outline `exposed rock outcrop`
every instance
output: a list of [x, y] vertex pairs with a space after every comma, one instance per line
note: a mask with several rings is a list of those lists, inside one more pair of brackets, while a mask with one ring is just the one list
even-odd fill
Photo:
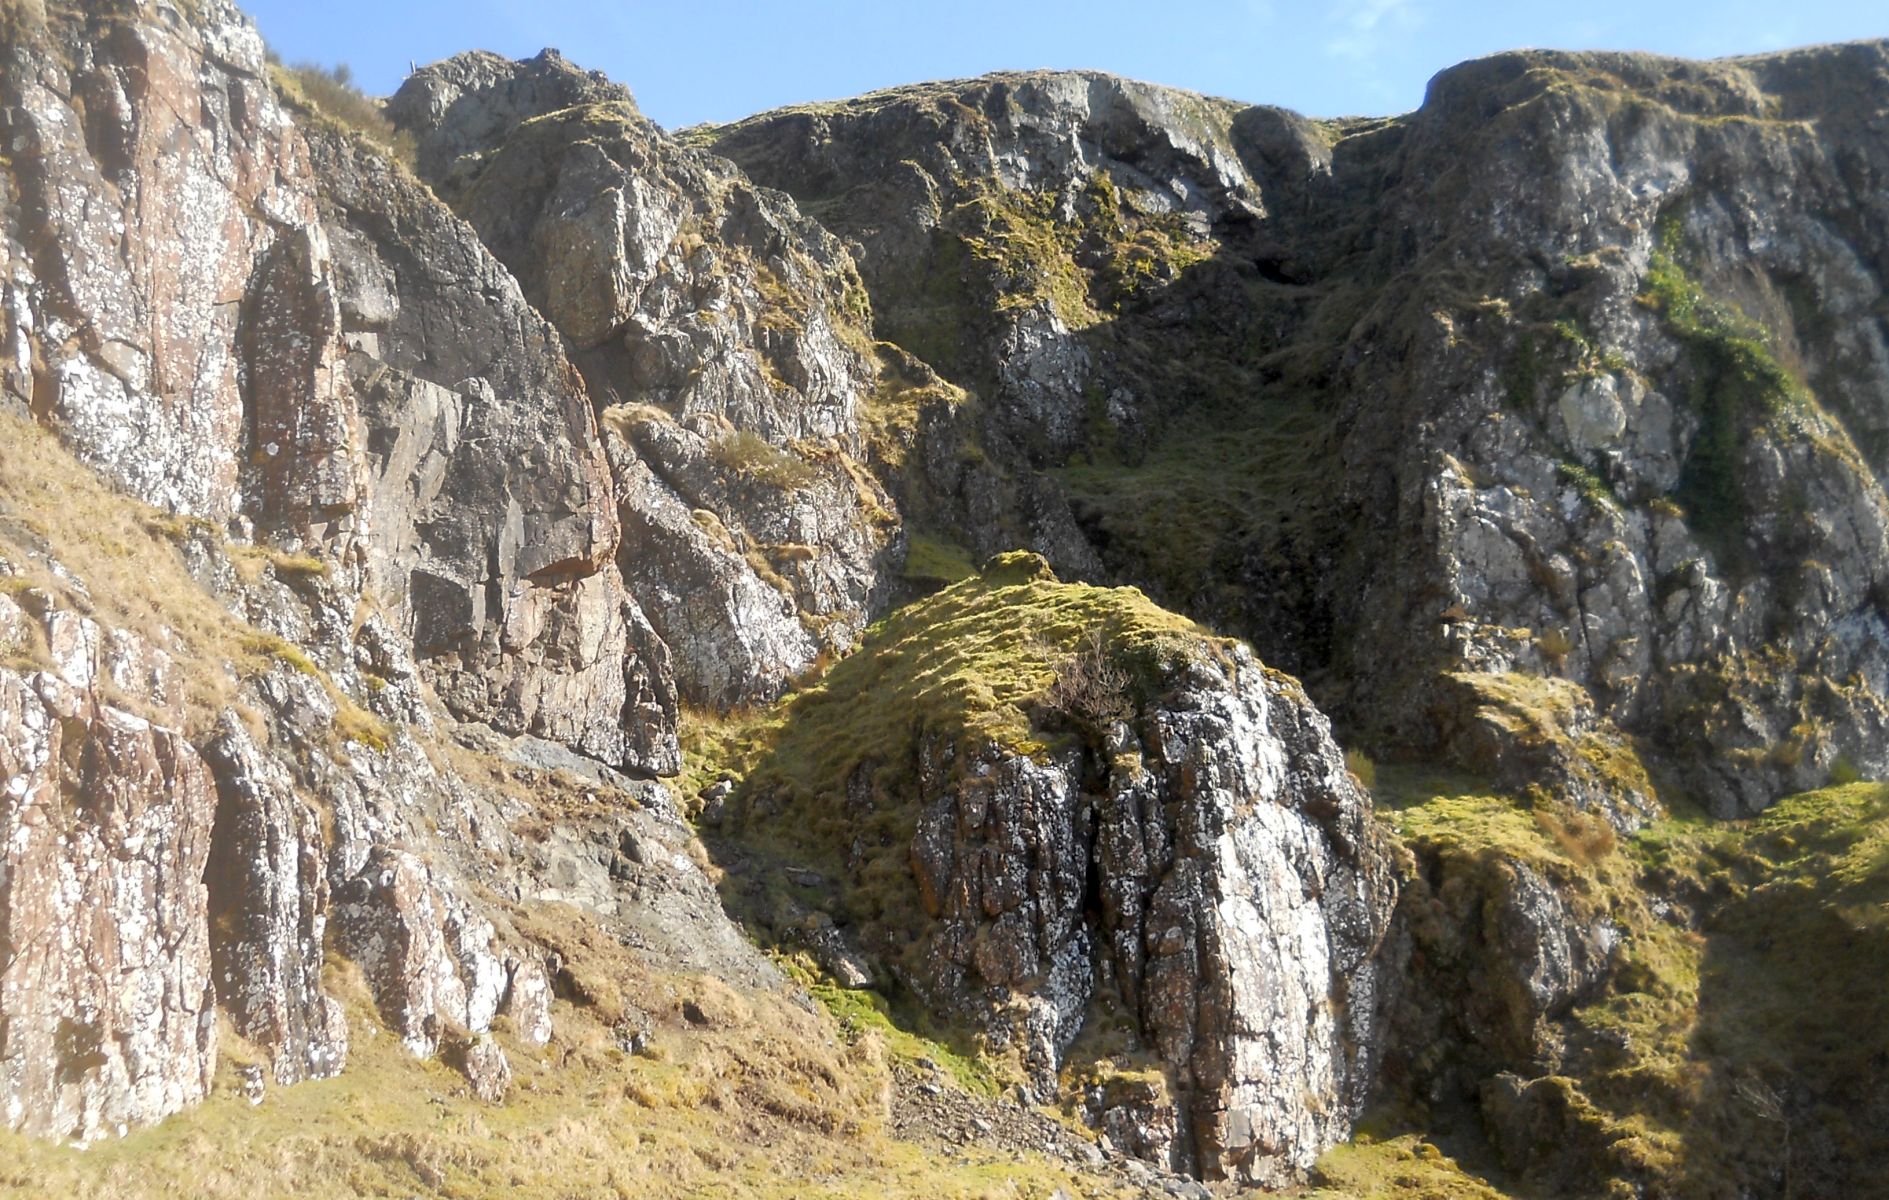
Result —
[[[12, 361], [7, 383], [86, 460], [148, 502], [219, 525], [234, 520], [333, 564], [343, 612], [369, 604], [411, 640], [422, 670], [455, 715], [561, 741], [612, 764], [652, 774], [675, 771], [674, 696], [665, 658], [614, 570], [618, 531], [608, 469], [587, 394], [551, 329], [465, 227], [403, 171], [333, 129], [298, 126], [274, 93], [259, 36], [231, 7], [215, 0], [188, 22], [145, 20], [132, 5], [54, 16], [17, 47], [0, 86], [20, 123], [6, 204]], [[354, 620], [320, 631], [322, 656], [349, 663]]]
[[[178, 730], [158, 725], [111, 702], [113, 685], [137, 644], [102, 637], [98, 626], [66, 612], [45, 633], [60, 655], [54, 669], [26, 672], [0, 668], [0, 839], [0, 1120], [9, 1128], [84, 1143], [158, 1120], [205, 1098], [217, 1049], [205, 871], [217, 801], [211, 770]], [[34, 618], [0, 594], [0, 642], [11, 643]]]
[[227, 713], [204, 751], [217, 778], [220, 796], [208, 875], [212, 919], [222, 926], [213, 950], [219, 1001], [239, 1034], [271, 1052], [273, 1081], [281, 1086], [337, 1074], [346, 1062], [347, 1028], [340, 1004], [322, 991], [321, 978], [331, 909], [324, 858], [325, 843], [319, 813], [295, 792], [287, 771], [258, 748], [243, 723]]
[[[1544, 1193], [1841, 1191], [1879, 1162], [1884, 791], [1860, 783], [1789, 801], [1735, 829], [1665, 819], [1661, 790], [1748, 818], [1789, 792], [1889, 772], [1889, 141], [1889, 45], [1873, 42], [1699, 65], [1630, 55], [1503, 54], [1443, 73], [1415, 114], [1326, 123], [1086, 72], [1012, 74], [897, 90], [671, 136], [640, 116], [628, 91], [549, 52], [523, 62], [470, 53], [418, 71], [385, 107], [277, 65], [227, 0], [107, 0], [0, 12], [0, 317], [0, 1127], [84, 1144], [171, 1116], [207, 1097], [221, 1054], [252, 1103], [301, 1081], [437, 1055], [481, 1104], [538, 1096], [560, 1062], [644, 1107], [698, 1103], [722, 1129], [818, 1141], [952, 1113], [951, 1138], [1038, 1139], [1037, 1119], [943, 1094], [950, 1075], [985, 1068], [1095, 1127], [1125, 1180], [1173, 1194], [1295, 1183], [1352, 1128], [1375, 1085], [1411, 1120], [1466, 1113], [1512, 1177]], [[914, 1004], [975, 1041], [981, 1064], [919, 1058], [902, 1023]], [[1311, 696], [1383, 755], [1385, 829]], [[392, 1134], [360, 1152], [447, 1189], [429, 1146]], [[682, 707], [706, 716], [681, 807], [661, 780], [683, 775]], [[704, 1040], [664, 1058], [664, 1024]], [[935, 1105], [862, 1094], [898, 1081]], [[749, 935], [774, 938], [794, 989]]]
[[[914, 946], [900, 923], [865, 921], [866, 941], [927, 1004], [984, 1028], [995, 1049], [1016, 1055], [1047, 1097], [1086, 1024], [1111, 1011], [1127, 1012], [1135, 1037], [1173, 1081], [1172, 1140], [1143, 1148], [1172, 1167], [1251, 1183], [1282, 1184], [1347, 1133], [1372, 1081], [1378, 958], [1395, 894], [1389, 848], [1319, 715], [1294, 682], [1265, 670], [1242, 645], [1213, 640], [1129, 593], [1058, 584], [1041, 559], [1027, 553], [998, 560], [985, 573], [904, 610], [814, 692], [796, 702], [775, 759], [748, 781], [747, 825], [804, 819], [780, 811], [818, 783], [795, 775], [807, 736], [856, 747], [885, 709], [916, 714], [853, 763], [823, 759], [845, 797], [843, 821], [823, 816], [848, 874], [851, 916], [898, 911], [924, 931]], [[1084, 626], [1107, 630], [1106, 642], [1078, 646]], [[892, 873], [909, 859], [910, 883]]]
[[682, 690], [693, 702], [724, 706], [772, 698], [822, 652], [849, 648], [885, 592], [885, 577], [899, 550], [894, 504], [860, 463], [865, 457], [861, 410], [878, 378], [865, 295], [845, 248], [782, 196], [756, 188], [724, 161], [674, 143], [622, 98], [601, 97], [575, 68], [548, 57], [508, 64], [469, 54], [424, 69], [406, 83], [389, 109], [418, 139], [421, 166], [568, 339], [600, 405], [615, 405], [622, 523], [621, 571], [673, 652]]
[[[79, 477], [80, 465], [10, 416], [1, 418], [16, 439], [1, 449], [0, 642], [6, 856], [0, 863], [0, 1030], [0, 1103], [7, 1128], [83, 1142], [148, 1124], [204, 1098], [217, 1058], [218, 1008], [238, 1036], [251, 1094], [344, 1070], [354, 1029], [332, 989], [330, 968], [352, 963], [378, 1016], [414, 1054], [441, 1054], [464, 1070], [480, 1095], [499, 1098], [510, 1075], [504, 1051], [490, 1036], [500, 1018], [518, 1043], [542, 1046], [552, 1035], [553, 972], [545, 949], [520, 933], [501, 897], [572, 902], [678, 965], [765, 989], [780, 979], [726, 919], [660, 783], [632, 780], [553, 742], [462, 727], [469, 750], [438, 738], [449, 717], [415, 735], [369, 716], [293, 644], [244, 624], [192, 581], [164, 532], [166, 518]], [[558, 893], [559, 857], [517, 832], [524, 825], [549, 847], [593, 837], [598, 823], [637, 848], [637, 869], [607, 873], [591, 892]], [[272, 619], [296, 630], [318, 623], [316, 599], [241, 581], [224, 542], [196, 546], [206, 577], [236, 581], [231, 604], [273, 597]], [[45, 537], [21, 535], [11, 513], [55, 476], [84, 517], [53, 522]], [[92, 568], [138, 551], [151, 578], [90, 581], [50, 552], [68, 540]], [[116, 614], [159, 614], [152, 640], [74, 611], [103, 604]], [[228, 673], [183, 676], [181, 661]]]
[[[514, 825], [531, 805], [441, 757], [444, 731], [480, 721], [498, 750], [522, 740], [598, 775], [590, 802], [608, 807], [644, 777], [679, 768], [670, 655], [619, 576], [616, 492], [587, 390], [554, 331], [467, 227], [390, 159], [314, 112], [286, 108], [253, 28], [228, 4], [210, 0], [183, 10], [127, 4], [11, 13], [0, 87], [14, 116], [3, 200], [9, 338], [0, 493], [7, 726], [6, 856], [0, 867], [6, 969], [0, 1007], [5, 1126], [82, 1142], [151, 1122], [204, 1098], [216, 1057], [217, 1004], [279, 1085], [336, 1074], [348, 1057], [349, 1023], [323, 975], [335, 949], [358, 965], [379, 1013], [418, 1054], [448, 1048], [486, 1095], [504, 1090], [504, 1054], [486, 1035], [501, 1014], [526, 1045], [550, 1037], [551, 978], [541, 951], [511, 928], [492, 896], [536, 893]], [[686, 857], [656, 873], [694, 872], [693, 906], [714, 895]], [[131, 495], [101, 487], [67, 449]], [[737, 935], [697, 926], [724, 953]]]
[[1344, 721], [1434, 754], [1427, 705], [1391, 701], [1457, 671], [1560, 676], [1587, 688], [1599, 714], [1665, 753], [1721, 815], [1754, 811], [1781, 793], [1822, 783], [1835, 767], [1882, 773], [1885, 520], [1880, 435], [1888, 357], [1875, 312], [1885, 266], [1879, 199], [1865, 180], [1883, 151], [1865, 116], [1885, 77], [1883, 44], [1860, 44], [1701, 65], [1629, 55], [1508, 54], [1441, 74], [1419, 112], [1390, 121], [1320, 123], [1087, 74], [995, 76], [771, 113], [714, 132], [711, 144], [857, 241], [882, 332], [990, 401], [1006, 434], [1058, 478], [1106, 565], [1178, 609], [1240, 629], [1270, 660], [1305, 674]]

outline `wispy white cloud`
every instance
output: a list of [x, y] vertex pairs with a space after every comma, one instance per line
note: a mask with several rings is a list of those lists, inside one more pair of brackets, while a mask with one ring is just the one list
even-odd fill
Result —
[[1384, 47], [1387, 38], [1414, 30], [1423, 23], [1424, 14], [1417, 0], [1347, 0], [1334, 8], [1327, 20], [1338, 29], [1324, 47], [1330, 56], [1356, 61], [1363, 61], [1376, 57]]

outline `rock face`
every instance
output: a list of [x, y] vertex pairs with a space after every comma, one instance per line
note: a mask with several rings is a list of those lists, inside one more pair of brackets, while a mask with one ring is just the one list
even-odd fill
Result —
[[865, 296], [845, 249], [783, 197], [756, 188], [724, 161], [678, 145], [637, 114], [627, 97], [598, 94], [588, 78], [553, 56], [509, 64], [471, 54], [426, 68], [405, 83], [389, 110], [418, 139], [421, 166], [569, 341], [600, 405], [612, 405], [623, 537], [619, 567], [672, 651], [682, 691], [694, 703], [724, 706], [771, 698], [820, 653], [850, 647], [884, 592], [884, 573], [898, 550], [893, 502], [864, 468], [863, 408], [879, 376]]
[[[920, 85], [821, 108], [766, 114], [716, 133], [713, 145], [758, 179], [832, 212], [835, 228], [856, 239], [885, 335], [981, 393], [997, 410], [1002, 430], [1039, 458], [1060, 458], [1084, 444], [1089, 414], [1085, 390], [1111, 373], [1079, 332], [1101, 320], [1137, 285], [1170, 283], [1177, 263], [1206, 255], [1214, 223], [1263, 214], [1263, 202], [1231, 140], [1230, 124], [1239, 106], [1097, 73], [993, 75], [956, 84]], [[1133, 268], [1108, 256], [1138, 238], [1142, 254]]]
[[928, 798], [914, 843], [913, 862], [925, 908], [940, 922], [931, 939], [936, 962], [923, 990], [960, 1007], [1023, 1005], [1013, 1035], [1048, 1088], [1106, 980], [1138, 1018], [1142, 1037], [1180, 1080], [1179, 1124], [1162, 1153], [1172, 1168], [1273, 1186], [1289, 1180], [1345, 1135], [1370, 1086], [1379, 947], [1394, 894], [1389, 859], [1365, 797], [1348, 779], [1325, 722], [1294, 684], [1268, 676], [1253, 658], [1238, 650], [1226, 665], [1192, 661], [1179, 668], [1163, 700], [1107, 730], [1101, 779], [1090, 779], [1081, 753], [1044, 765], [990, 748], [962, 762], [955, 747], [927, 746], [920, 761], [919, 792]]
[[219, 998], [237, 1032], [271, 1052], [273, 1081], [281, 1085], [338, 1074], [347, 1059], [347, 1030], [340, 1004], [323, 992], [320, 979], [330, 907], [319, 814], [296, 794], [286, 771], [261, 751], [240, 721], [226, 715], [206, 750], [219, 786], [218, 821], [208, 873], [211, 910], [227, 930], [213, 949]]
[[[923, 939], [912, 949], [904, 925], [867, 925], [867, 942], [928, 1005], [984, 1028], [994, 1047], [1017, 1056], [1048, 1098], [1084, 1029], [1119, 1013], [1172, 1083], [1167, 1137], [1143, 1137], [1149, 1157], [1208, 1178], [1277, 1185], [1298, 1176], [1322, 1150], [1346, 1136], [1372, 1082], [1379, 948], [1396, 893], [1388, 844], [1330, 737], [1329, 726], [1294, 682], [1265, 670], [1244, 647], [1189, 632], [1135, 594], [1058, 584], [1040, 557], [1021, 553], [904, 611], [792, 714], [841, 744], [857, 741], [850, 724], [882, 709], [919, 711], [913, 745], [884, 744], [844, 774], [845, 818], [838, 833], [858, 906], [892, 904], [867, 884], [907, 859]], [[1059, 618], [1119, 630], [1112, 642], [1051, 656], [1052, 689], [1036, 722], [1066, 723], [1044, 750], [980, 731], [1004, 718], [972, 709], [977, 695], [1015, 695], [1001, 680], [951, 684], [970, 650], [926, 643], [940, 623], [968, 648]], [[748, 822], [783, 820], [763, 772], [745, 801]], [[873, 844], [888, 812], [910, 811], [910, 834]]]
[[1388, 960], [1398, 965], [1386, 975], [1396, 981], [1384, 989], [1386, 1070], [1401, 1083], [1421, 1082], [1439, 1096], [1508, 1070], [1534, 1074], [1554, 1053], [1554, 1022], [1602, 989], [1621, 960], [1622, 932], [1593, 893], [1559, 863], [1514, 854], [1476, 856], [1418, 844], [1419, 880], [1404, 895]]
[[[465, 225], [399, 166], [317, 113], [287, 108], [253, 28], [227, 3], [116, 5], [10, 13], [0, 90], [14, 115], [0, 226], [9, 352], [0, 380], [0, 694], [5, 850], [0, 872], [0, 1110], [7, 1128], [83, 1142], [157, 1120], [205, 1097], [217, 1056], [217, 1007], [281, 1086], [343, 1070], [352, 1020], [325, 969], [337, 953], [360, 968], [368, 1002], [414, 1052], [452, 1057], [484, 1096], [503, 1093], [509, 1068], [488, 1033], [500, 1015], [526, 1045], [550, 1038], [551, 977], [543, 950], [514, 930], [492, 898], [542, 891], [515, 826], [550, 796], [563, 805], [549, 829], [585, 828], [582, 803], [603, 809], [679, 766], [672, 659], [618, 573], [617, 492], [587, 389], [557, 333]], [[655, 909], [682, 914], [717, 964], [764, 987], [777, 978], [727, 924], [694, 862], [674, 852], [650, 870], [649, 890], [680, 889], [659, 906], [630, 895], [598, 902], [600, 918], [649, 922]], [[523, 799], [489, 765], [517, 747], [597, 780], [580, 803], [547, 776]]]
[[[1880, 584], [1886, 560], [1880, 429], [1887, 376], [1880, 322], [1844, 318], [1879, 295], [1886, 259], [1876, 195], [1855, 189], [1852, 170], [1884, 153], [1837, 94], [1879, 94], [1889, 50], [1869, 44], [1699, 66], [1625, 56], [1512, 55], [1470, 64], [1439, 77], [1397, 154], [1407, 170], [1463, 148], [1460, 126], [1469, 114], [1500, 106], [1483, 151], [1452, 173], [1447, 212], [1421, 225], [1414, 257], [1446, 255], [1502, 284], [1487, 291], [1510, 306], [1502, 319], [1413, 327], [1407, 362], [1429, 382], [1432, 479], [1398, 504], [1431, 534], [1430, 549], [1388, 586], [1462, 605], [1471, 618], [1449, 638], [1463, 660], [1502, 663], [1530, 658], [1503, 630], [1562, 631], [1555, 669], [1590, 689], [1604, 714], [1667, 743], [1720, 813], [1753, 812], [1781, 792], [1821, 784], [1839, 758], [1878, 773], [1883, 711]], [[1556, 152], [1495, 178], [1501, 147], [1551, 138]], [[1412, 214], [1416, 199], [1392, 188], [1385, 202]], [[1469, 221], [1467, 237], [1442, 232], [1455, 220]]]
[[[316, 143], [317, 165], [332, 223], [361, 231], [351, 242], [339, 292], [348, 376], [360, 396], [358, 422], [365, 427], [367, 580], [411, 637], [416, 656], [450, 711], [513, 733], [546, 737], [615, 766], [646, 773], [671, 773], [679, 762], [673, 738], [675, 694], [667, 656], [614, 567], [617, 533], [608, 468], [585, 390], [551, 330], [524, 301], [515, 284], [440, 204], [386, 162], [332, 138]], [[437, 345], [440, 327], [459, 331], [448, 348]]]
[[[0, 671], [0, 834], [7, 853], [0, 874], [0, 1105], [7, 1127], [83, 1143], [162, 1118], [204, 1098], [217, 1052], [206, 891], [202, 882], [217, 799], [211, 771], [178, 730], [163, 728], [106, 701], [111, 676], [96, 655], [97, 628], [68, 618], [65, 631], [80, 639], [56, 671]], [[0, 595], [0, 628], [11, 632], [31, 620], [12, 600]]]
[[[1747, 922], [1729, 954], [1778, 956], [1800, 926], [1846, 954], [1877, 901], [1878, 844], [1838, 838], [1801, 812], [1731, 873], [1724, 844], [1619, 846], [1661, 811], [1655, 778], [1736, 817], [1826, 780], [1889, 773], [1889, 221], [1884, 42], [1698, 65], [1626, 55], [1501, 54], [1439, 75], [1421, 111], [1391, 120], [1322, 122], [1088, 73], [1007, 75], [906, 89], [670, 136], [640, 116], [628, 91], [549, 52], [522, 63], [472, 53], [417, 71], [383, 110], [323, 112], [226, 0], [8, 6], [0, 62], [0, 335], [0, 1124], [86, 1144], [202, 1101], [223, 1054], [250, 1096], [337, 1073], [374, 1025], [498, 1103], [514, 1084], [506, 1048], [548, 1046], [559, 1001], [598, 1010], [621, 1051], [648, 1050], [650, 1022], [569, 955], [639, 955], [639, 968], [773, 989], [783, 979], [722, 908], [726, 899], [847, 988], [886, 987], [971, 1031], [1044, 1102], [1069, 1099], [1118, 1150], [1232, 1186], [1295, 1184], [1356, 1121], [1376, 1080], [1416, 1103], [1472, 1102], [1512, 1171], [1557, 1179], [1602, 1156], [1638, 1187], [1687, 1125], [1615, 1138], [1641, 1094], [1782, 1125], [1784, 1166], [1812, 1085], [1670, 1078], [1684, 1009], [1713, 1044], [1699, 892]], [[1347, 730], [1481, 788], [1399, 809], [1400, 856], [1307, 691], [1260, 660], [1296, 671]], [[682, 773], [682, 706], [715, 712], [732, 765], [698, 795], [715, 869], [661, 779]], [[1805, 924], [1764, 873], [1784, 861], [1841, 883]], [[667, 981], [681, 1019], [706, 1028], [741, 1013]], [[1847, 1123], [1816, 1118], [1819, 1170], [1841, 1179]], [[413, 144], [413, 170], [377, 141], [383, 115]]]
[[1510, 54], [1439, 75], [1422, 110], [1394, 121], [1323, 124], [1085, 74], [998, 76], [765, 115], [716, 132], [711, 143], [761, 182], [784, 188], [857, 242], [882, 331], [991, 403], [1005, 434], [1058, 479], [1105, 564], [1179, 609], [1239, 628], [1274, 662], [1309, 675], [1344, 720], [1389, 741], [1436, 753], [1425, 704], [1387, 703], [1461, 671], [1565, 677], [1589, 691], [1599, 716], [1648, 739], [1726, 816], [1825, 780], [1835, 766], [1881, 773], [1884, 530], [1884, 339], [1875, 313], [1885, 264], [1879, 196], [1863, 182], [1884, 152], [1865, 115], [1885, 76], [1882, 43], [1698, 65], [1638, 56]]
[[[8, 384], [86, 460], [151, 504], [218, 524], [235, 519], [338, 564], [341, 585], [410, 639], [423, 672], [454, 715], [561, 741], [612, 764], [651, 774], [675, 770], [674, 693], [664, 655], [613, 568], [618, 537], [609, 472], [586, 391], [553, 332], [471, 234], [407, 175], [332, 130], [304, 131], [276, 98], [255, 30], [219, 0], [188, 24], [141, 20], [128, 7], [53, 19], [17, 49], [0, 87], [22, 121], [6, 232], [12, 360]], [[351, 620], [327, 651], [346, 662]]]

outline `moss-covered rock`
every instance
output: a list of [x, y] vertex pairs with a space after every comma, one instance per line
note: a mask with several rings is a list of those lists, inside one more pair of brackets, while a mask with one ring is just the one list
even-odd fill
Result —
[[[1749, 823], [1717, 824], [1694, 818], [1660, 818], [1627, 838], [1549, 808], [1524, 809], [1445, 779], [1384, 767], [1391, 822], [1416, 858], [1417, 874], [1401, 900], [1397, 926], [1409, 983], [1395, 994], [1383, 1100], [1397, 1125], [1458, 1131], [1498, 1186], [1530, 1194], [1701, 1197], [1784, 1188], [1838, 1195], [1881, 1170], [1882, 1140], [1866, 1132], [1889, 1101], [1876, 1075], [1855, 1065], [1882, 1053], [1872, 983], [1889, 961], [1889, 877], [1880, 848], [1889, 834], [1889, 796], [1881, 785], [1858, 784], [1791, 797]], [[1544, 930], [1561, 935], [1608, 929], [1603, 956], [1564, 978], [1582, 982], [1544, 1005]], [[1554, 920], [1516, 923], [1531, 910]]]
[[739, 753], [742, 782], [718, 818], [735, 854], [808, 865], [838, 883], [838, 916], [920, 1001], [979, 1033], [985, 1049], [1049, 1099], [1086, 1023], [1125, 1021], [1128, 1039], [1147, 1051], [1173, 1101], [1101, 1103], [1090, 1115], [1107, 1127], [1168, 1130], [1138, 1148], [1169, 1167], [1259, 1183], [1291, 1179], [1346, 1130], [1370, 1071], [1378, 949], [1393, 892], [1383, 842], [1324, 722], [1295, 683], [1264, 668], [1248, 651], [1152, 604], [1139, 591], [1060, 583], [1039, 556], [1018, 552], [892, 615], [822, 679], [785, 702]]

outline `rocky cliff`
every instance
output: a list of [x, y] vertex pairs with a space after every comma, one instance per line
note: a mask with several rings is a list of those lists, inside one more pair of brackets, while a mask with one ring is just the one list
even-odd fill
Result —
[[[628, 89], [550, 52], [519, 62], [473, 52], [419, 70], [383, 105], [314, 70], [283, 68], [225, 0], [6, 7], [0, 197], [6, 339], [0, 398], [0, 1109], [16, 1152], [0, 1181], [30, 1193], [299, 1190], [770, 1195], [768, 1179], [959, 1195], [1001, 1170], [1023, 1194], [1198, 1194], [1313, 1182], [1338, 1194], [1801, 1195], [1851, 1192], [1888, 1162], [1879, 1057], [1885, 720], [1889, 720], [1889, 362], [1882, 196], [1889, 50], [1875, 42], [1702, 64], [1627, 55], [1504, 54], [1444, 72], [1417, 113], [1334, 123], [1084, 72], [934, 83], [671, 134], [642, 118]], [[1803, 979], [1821, 989], [1816, 1018], [1790, 1014]]]
[[1883, 620], [1882, 225], [1873, 179], [1885, 53], [1877, 43], [1703, 65], [1625, 55], [1507, 54], [1442, 73], [1419, 111], [1394, 121], [1321, 123], [1093, 75], [1016, 76], [918, 88], [754, 118], [704, 139], [853, 237], [887, 332], [990, 400], [994, 420], [1063, 483], [1086, 535], [1113, 572], [1147, 582], [1180, 610], [1231, 625], [1382, 743], [1434, 749], [1441, 723], [1474, 719], [1440, 678], [1461, 670], [1567, 678], [1589, 690], [1603, 718], [1654, 741], [1722, 816], [1755, 811], [1777, 795], [1822, 783], [1836, 762], [1880, 773]]
[[[671, 659], [617, 573], [614, 486], [588, 394], [555, 333], [465, 226], [408, 175], [337, 129], [292, 117], [271, 81], [260, 38], [232, 8], [15, 15], [4, 86], [14, 130], [6, 181], [10, 361], [6, 449], [9, 688], [7, 923], [8, 1124], [86, 1142], [201, 1100], [216, 1058], [219, 1002], [234, 1033], [260, 1048], [278, 1084], [335, 1074], [347, 1061], [346, 1023], [322, 981], [325, 952], [357, 962], [385, 1020], [415, 1052], [471, 1037], [470, 1071], [483, 1091], [503, 1091], [504, 1055], [481, 1039], [502, 1012], [534, 1043], [549, 1036], [544, 958], [501, 931], [475, 894], [521, 868], [517, 806], [432, 757], [443, 722], [619, 781], [678, 768]], [[85, 482], [84, 463], [118, 489]]]

